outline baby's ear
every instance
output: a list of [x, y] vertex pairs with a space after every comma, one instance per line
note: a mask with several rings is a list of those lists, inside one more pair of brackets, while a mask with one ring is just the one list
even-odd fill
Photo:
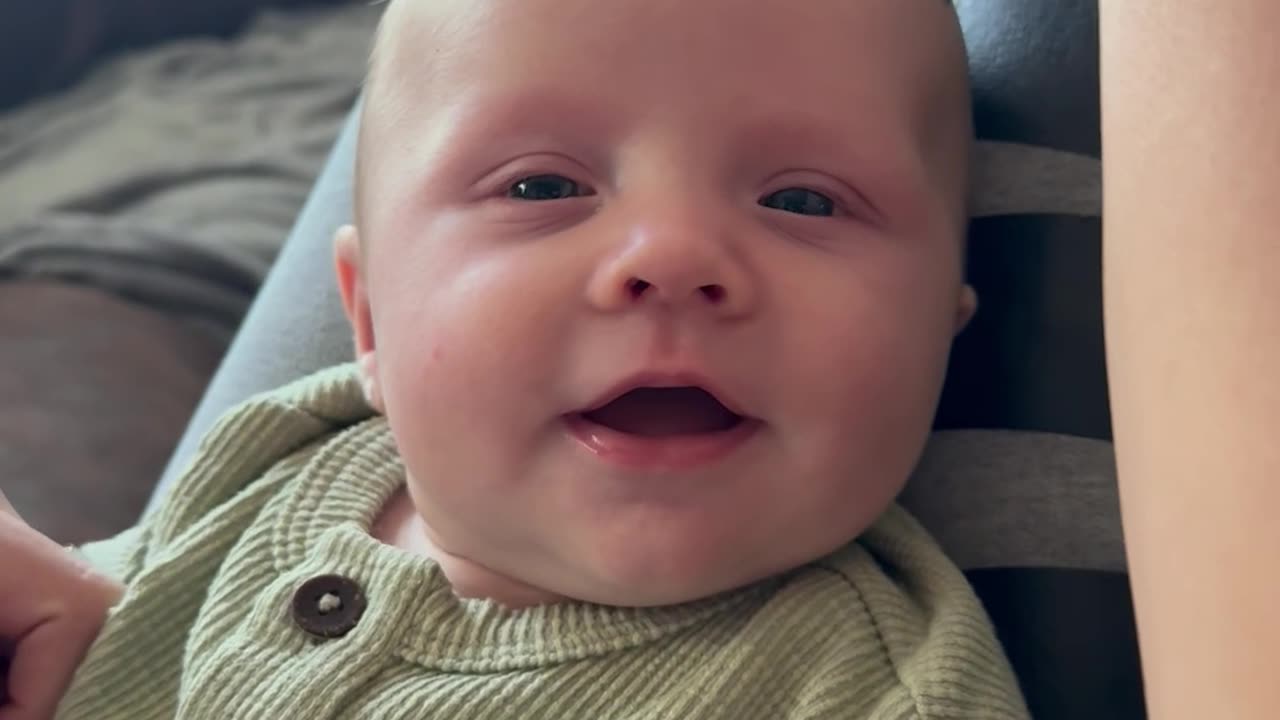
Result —
[[976, 313], [978, 306], [978, 298], [975, 290], [970, 284], [964, 284], [961, 289], [956, 312], [954, 331], [956, 335], [965, 329]]
[[345, 225], [336, 232], [334, 242], [334, 257], [336, 277], [344, 309], [352, 330], [355, 355], [360, 370], [366, 401], [378, 412], [385, 412], [377, 369], [376, 346], [364, 264], [365, 259], [358, 230], [354, 226]]

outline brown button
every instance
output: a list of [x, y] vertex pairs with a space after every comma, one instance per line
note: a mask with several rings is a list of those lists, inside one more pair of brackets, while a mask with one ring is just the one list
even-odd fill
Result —
[[293, 618], [300, 628], [315, 636], [328, 639], [342, 637], [356, 627], [367, 606], [367, 601], [361, 586], [346, 577], [334, 575], [314, 577], [301, 585], [295, 593], [292, 606]]

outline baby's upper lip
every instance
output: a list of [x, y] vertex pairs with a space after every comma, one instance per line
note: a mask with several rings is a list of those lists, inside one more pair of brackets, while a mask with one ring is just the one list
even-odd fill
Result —
[[579, 414], [594, 412], [606, 406], [631, 391], [644, 388], [662, 388], [695, 387], [707, 392], [733, 414], [746, 417], [741, 405], [725, 390], [704, 374], [696, 371], [674, 371], [646, 370], [628, 376], [613, 385], [584, 408], [578, 411]]

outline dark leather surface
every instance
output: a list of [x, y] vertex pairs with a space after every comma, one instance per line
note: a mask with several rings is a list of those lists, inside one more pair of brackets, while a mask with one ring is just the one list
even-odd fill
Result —
[[[938, 420], [939, 428], [994, 428], [1045, 431], [1109, 440], [1111, 436], [1101, 326], [1100, 220], [1046, 214], [982, 219], [971, 223], [969, 273], [982, 301], [973, 325], [959, 338]], [[969, 47], [974, 90], [976, 128], [980, 139], [1028, 144], [1096, 157], [1100, 154], [1097, 13], [1096, 0], [956, 0]]]
[[1001, 639], [1019, 677], [1035, 720], [1138, 720], [1146, 716], [1141, 689], [1141, 673], [1128, 579], [1120, 573], [1028, 568], [976, 570], [966, 573], [996, 624]]
[[939, 429], [994, 428], [1051, 432], [1108, 440], [1111, 434], [1102, 327], [1100, 219], [1049, 215], [1028, 215], [980, 219], [971, 224], [969, 279], [979, 293], [980, 309], [967, 329], [957, 339], [936, 423]]
[[991, 139], [1024, 142], [1100, 157], [1098, 70], [1097, 0], [956, 0], [970, 52], [975, 101], [975, 115], [981, 136]]
[[[1107, 440], [1111, 437], [1102, 331], [1100, 219], [1032, 213], [976, 220], [971, 224], [969, 275], [981, 298], [981, 308], [972, 325], [958, 339], [937, 422], [939, 428], [990, 428], [1041, 431]], [[1145, 717], [1136, 633], [1127, 577], [1123, 574], [1047, 568], [1014, 568], [966, 573], [992, 616], [1037, 720], [1128, 720]], [[978, 138], [1034, 145], [1100, 158], [1097, 0], [956, 0], [970, 49]]]

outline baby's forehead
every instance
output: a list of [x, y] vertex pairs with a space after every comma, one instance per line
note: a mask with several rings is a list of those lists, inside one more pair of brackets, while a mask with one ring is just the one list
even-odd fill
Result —
[[[844, 134], [872, 137], [908, 130], [956, 159], [966, 152], [969, 134], [967, 67], [954, 10], [943, 0], [497, 0], [393, 0], [380, 30], [365, 114], [376, 116], [363, 135], [383, 137], [398, 127], [419, 139], [433, 130], [427, 122], [462, 107], [488, 104], [489, 116], [517, 106], [525, 116], [550, 115], [552, 109], [588, 105], [606, 106], [631, 120], [687, 110], [714, 119], [728, 131], [753, 113], [797, 119], [787, 125], [803, 127], [807, 115]], [[571, 98], [571, 102], [546, 103], [547, 112], [537, 113], [537, 103], [512, 101], [530, 98]]]
[[[494, 66], [506, 62], [511, 75], [536, 69], [527, 66], [530, 58], [571, 53], [582, 66], [622, 57], [639, 57], [655, 71], [662, 69], [691, 73], [697, 69], [687, 62], [699, 45], [725, 56], [744, 56], [757, 62], [794, 63], [793, 72], [807, 75], [837, 66], [853, 73], [868, 64], [899, 71], [903, 82], [921, 84], [940, 74], [954, 79], [956, 68], [964, 65], [964, 54], [950, 0], [606, 0], [393, 0], [379, 29], [372, 66], [376, 74], [412, 74], [415, 82], [450, 79], [463, 83], [473, 80], [478, 65]], [[723, 75], [749, 73], [753, 68], [724, 63], [714, 67]]]

